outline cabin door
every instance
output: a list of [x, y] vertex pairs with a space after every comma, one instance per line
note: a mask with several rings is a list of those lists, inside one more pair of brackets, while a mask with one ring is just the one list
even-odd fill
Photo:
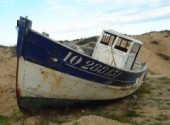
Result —
[[126, 54], [126, 53], [116, 49], [114, 49], [112, 53], [113, 53], [112, 60], [113, 58], [112, 63], [112, 65], [120, 68], [123, 68], [125, 60]]

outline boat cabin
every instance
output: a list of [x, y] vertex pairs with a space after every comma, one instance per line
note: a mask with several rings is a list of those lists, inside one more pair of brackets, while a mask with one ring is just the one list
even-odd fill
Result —
[[139, 41], [127, 36], [128, 35], [121, 34], [115, 31], [111, 30], [104, 30], [97, 43], [93, 53], [92, 57], [107, 64], [121, 68], [127, 70], [132, 70], [137, 57], [142, 44], [144, 44], [140, 41]]

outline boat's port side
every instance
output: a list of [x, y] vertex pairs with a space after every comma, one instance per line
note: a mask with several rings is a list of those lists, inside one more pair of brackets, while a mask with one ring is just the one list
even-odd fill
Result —
[[[17, 84], [18, 82], [18, 88], [20, 95], [21, 96], [44, 97], [52, 97], [76, 99], [80, 99], [84, 100], [88, 99], [93, 100], [106, 99], [110, 99], [122, 97], [130, 94], [137, 89], [140, 85], [141, 84], [134, 84], [126, 86], [114, 86], [106, 84], [100, 84], [96, 82], [72, 76], [68, 74], [53, 70], [37, 64], [26, 61], [22, 58], [19, 59], [18, 79]], [[102, 92], [103, 93], [98, 93], [98, 92]]]
[[[35, 31], [31, 29], [32, 22], [26, 18], [21, 17], [19, 23], [19, 27], [17, 47], [17, 68], [16, 89], [18, 106], [23, 112], [33, 114], [42, 109], [61, 106], [61, 107], [71, 105], [75, 103], [90, 101], [111, 100], [125, 97], [133, 93], [142, 85], [144, 76], [147, 69], [147, 66], [137, 61], [136, 60], [138, 54], [142, 43], [133, 39], [129, 37], [110, 30], [104, 31], [97, 44], [94, 50], [87, 48], [82, 48], [76, 45], [68, 45], [63, 43], [57, 42], [49, 38], [45, 35], [40, 34]], [[90, 50], [90, 53], [84, 52]]]
[[37, 106], [41, 108], [44, 104], [46, 108], [46, 104], [49, 101], [40, 101], [43, 99], [39, 99], [41, 100], [37, 102], [31, 101], [40, 98], [53, 99], [51, 102], [56, 99], [59, 100], [63, 100], [65, 101], [63, 102], [68, 102], [67, 105], [70, 105], [70, 102], [64, 100], [78, 100], [84, 101], [89, 100], [107, 100], [119, 98], [129, 95], [135, 91], [140, 87], [141, 83], [129, 86], [119, 87], [107, 85], [99, 84], [94, 82], [79, 78], [63, 73], [44, 67], [24, 60], [25, 59], [21, 58], [19, 60], [18, 78], [17, 85], [17, 91], [18, 105], [22, 108], [26, 110], [27, 108], [36, 107], [37, 109]]

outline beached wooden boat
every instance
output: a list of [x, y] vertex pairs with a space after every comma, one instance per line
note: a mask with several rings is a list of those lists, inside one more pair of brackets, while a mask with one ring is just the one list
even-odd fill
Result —
[[24, 112], [29, 113], [34, 113], [37, 109], [46, 108], [53, 106], [67, 106], [78, 102], [89, 101], [106, 100], [110, 100], [124, 97], [129, 95], [136, 91], [142, 84], [147, 68], [146, 64], [136, 60], [140, 49], [142, 45], [142, 42], [112, 30], [104, 30], [91, 54], [87, 54], [80, 48], [75, 45], [71, 44], [66, 44], [55, 41], [49, 38], [46, 33], [40, 34], [31, 29], [32, 22], [26, 18], [20, 17], [17, 23], [18, 29], [17, 52], [17, 69], [16, 88], [18, 104], [19, 108]]

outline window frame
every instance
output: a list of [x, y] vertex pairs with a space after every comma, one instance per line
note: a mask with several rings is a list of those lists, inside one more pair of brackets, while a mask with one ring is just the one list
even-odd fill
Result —
[[121, 51], [126, 52], [127, 52], [129, 48], [132, 43], [133, 42], [129, 40], [121, 37], [120, 36], [118, 41], [116, 41], [116, 43], [114, 48], [115, 48]]
[[[100, 42], [100, 43], [108, 46], [112, 46], [117, 36], [106, 32], [104, 32], [104, 33]], [[112, 40], [112, 38], [113, 38], [113, 39]]]

